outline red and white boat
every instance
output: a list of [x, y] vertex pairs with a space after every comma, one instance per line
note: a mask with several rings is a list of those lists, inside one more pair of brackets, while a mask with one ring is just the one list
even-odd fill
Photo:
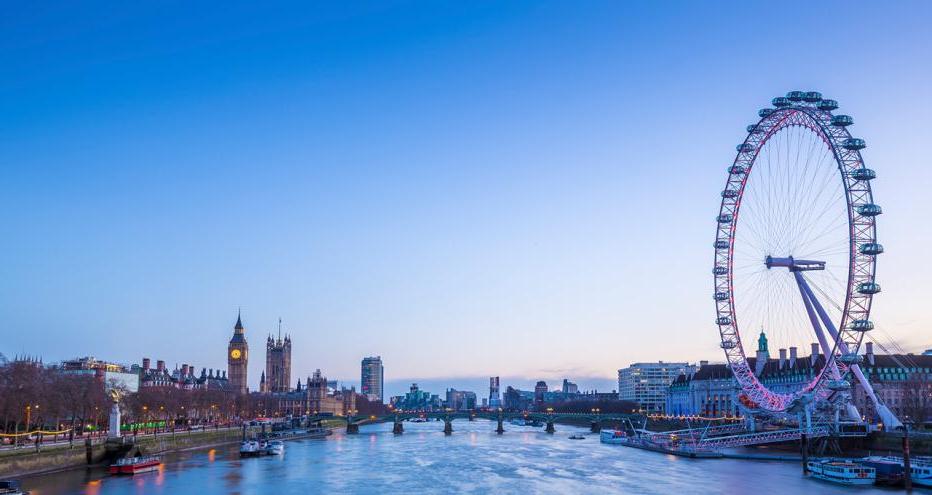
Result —
[[120, 459], [109, 467], [109, 474], [133, 474], [158, 470], [161, 463], [160, 458], [156, 456], [146, 456], [142, 457], [133, 457]]

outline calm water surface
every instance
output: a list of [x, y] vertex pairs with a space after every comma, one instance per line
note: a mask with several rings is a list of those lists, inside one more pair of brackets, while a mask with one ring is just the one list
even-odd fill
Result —
[[237, 446], [186, 452], [164, 457], [163, 470], [129, 477], [111, 477], [99, 470], [88, 472], [81, 470], [22, 480], [33, 495], [90, 494], [232, 494], [397, 493], [601, 493], [676, 494], [749, 493], [772, 495], [783, 493], [895, 493], [888, 490], [844, 488], [802, 477], [800, 465], [793, 463], [711, 459], [694, 460], [599, 443], [597, 434], [582, 440], [569, 440], [569, 434], [588, 431], [559, 424], [556, 435], [547, 435], [539, 428], [506, 425], [507, 432], [501, 436], [494, 434], [494, 422], [456, 420], [452, 437], [443, 435], [442, 422], [405, 423], [405, 435], [393, 436], [390, 424], [365, 426], [355, 437], [338, 433], [324, 440], [287, 441], [285, 456], [239, 459]]

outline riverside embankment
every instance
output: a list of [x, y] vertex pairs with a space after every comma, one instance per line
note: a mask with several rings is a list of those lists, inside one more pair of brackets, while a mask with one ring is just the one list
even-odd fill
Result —
[[[63, 444], [42, 447], [38, 453], [32, 448], [0, 451], [0, 478], [10, 478], [79, 468], [98, 465], [106, 459], [107, 453], [103, 442], [98, 442], [88, 446], [81, 440], [76, 440], [73, 445]], [[131, 451], [137, 450], [146, 454], [157, 454], [218, 446], [238, 443], [244, 434], [241, 427], [218, 429], [166, 432], [155, 435], [136, 436]], [[307, 434], [295, 432], [281, 435], [278, 439], [285, 440], [308, 438]], [[255, 427], [251, 427], [247, 429], [247, 435], [255, 435], [261, 430]], [[328, 425], [332, 429], [336, 425]]]

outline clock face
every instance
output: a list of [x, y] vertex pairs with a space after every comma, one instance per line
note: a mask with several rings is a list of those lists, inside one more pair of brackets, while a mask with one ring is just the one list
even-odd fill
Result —
[[233, 349], [230, 353], [230, 357], [233, 359], [238, 359], [240, 358], [242, 354], [240, 350], [238, 349]]

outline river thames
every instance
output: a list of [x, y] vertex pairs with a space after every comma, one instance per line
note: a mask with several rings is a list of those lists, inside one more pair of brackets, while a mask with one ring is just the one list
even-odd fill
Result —
[[[167, 455], [161, 471], [126, 477], [110, 477], [101, 469], [71, 471], [22, 480], [33, 495], [96, 494], [281, 494], [346, 493], [613, 493], [663, 494], [758, 493], [849, 493], [853, 490], [802, 477], [799, 463], [712, 459], [694, 460], [599, 443], [598, 436], [585, 429], [557, 424], [557, 433], [549, 436], [541, 429], [506, 424], [506, 434], [495, 435], [493, 422], [456, 420], [452, 436], [442, 434], [443, 422], [405, 423], [404, 435], [392, 435], [390, 423], [362, 427], [359, 436], [337, 433], [323, 440], [299, 440], [286, 442], [285, 456], [239, 459], [237, 446], [197, 450]], [[587, 433], [585, 440], [568, 439], [572, 433]], [[890, 493], [885, 490], [858, 489], [857, 493]]]

